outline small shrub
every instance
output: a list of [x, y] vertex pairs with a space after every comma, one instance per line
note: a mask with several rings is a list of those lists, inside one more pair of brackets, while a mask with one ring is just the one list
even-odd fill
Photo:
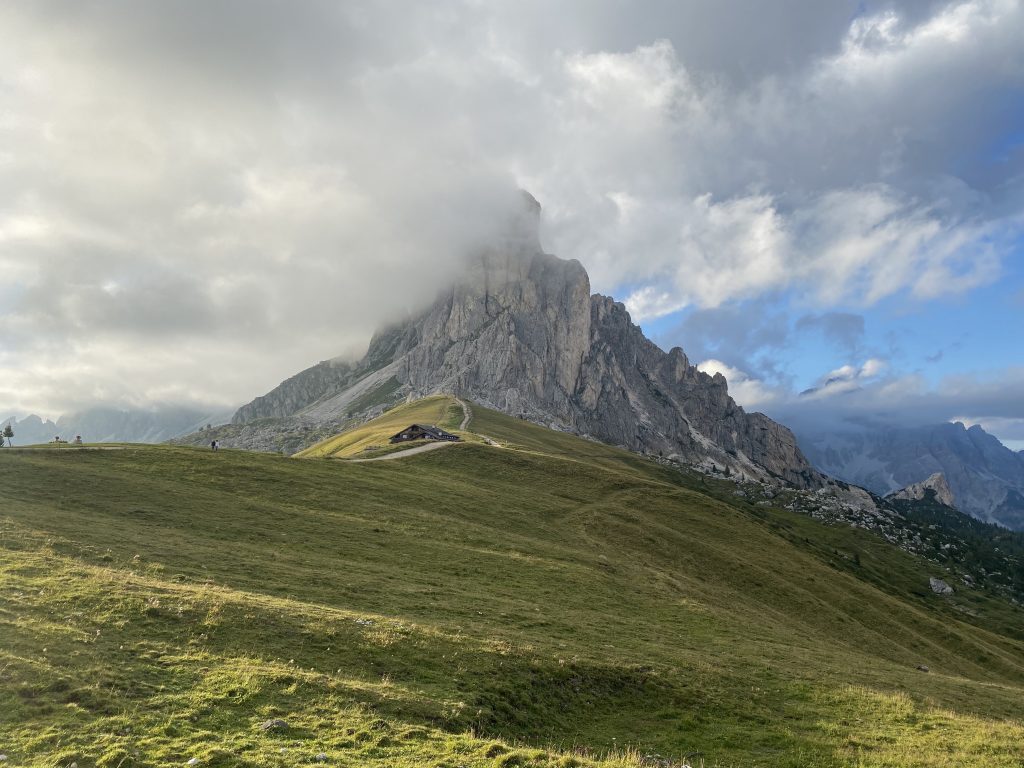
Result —
[[488, 745], [485, 749], [484, 756], [488, 758], [493, 758], [504, 754], [508, 751], [506, 747], [499, 743], [495, 742]]
[[530, 761], [527, 755], [519, 751], [516, 751], [498, 756], [493, 763], [496, 768], [511, 768], [528, 765]]

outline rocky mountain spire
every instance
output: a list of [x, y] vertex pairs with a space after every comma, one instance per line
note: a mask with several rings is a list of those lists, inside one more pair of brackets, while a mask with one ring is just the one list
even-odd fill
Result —
[[644, 336], [623, 305], [606, 296], [591, 295], [588, 275], [580, 263], [543, 253], [537, 236], [540, 205], [524, 192], [524, 205], [495, 244], [472, 258], [462, 278], [418, 316], [375, 334], [364, 359], [353, 365], [323, 363], [296, 376], [237, 412], [234, 423], [286, 417], [315, 424], [338, 420], [371, 401], [379, 407], [382, 398], [370, 396], [386, 387], [391, 400], [448, 392], [517, 416], [633, 450], [711, 467], [728, 468], [742, 476], [761, 479], [780, 478], [805, 488], [819, 485], [822, 477], [806, 462], [789, 430], [759, 413], [748, 414], [729, 397], [726, 379], [697, 371], [679, 348], [664, 352]]

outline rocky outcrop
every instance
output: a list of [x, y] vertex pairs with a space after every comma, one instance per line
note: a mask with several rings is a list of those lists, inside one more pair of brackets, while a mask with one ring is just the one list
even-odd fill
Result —
[[624, 306], [603, 295], [591, 297], [590, 346], [573, 399], [577, 430], [633, 450], [679, 458], [690, 463], [715, 464], [755, 476], [765, 473], [802, 486], [816, 485], [818, 479], [796, 446], [795, 438], [787, 429], [758, 413], [746, 414], [728, 394], [726, 379], [721, 374], [712, 377], [696, 369], [678, 347], [666, 353], [644, 337], [641, 329], [632, 323]]
[[955, 500], [943, 473], [935, 473], [923, 481], [912, 484], [898, 491], [892, 493], [888, 496], [895, 499], [925, 500], [931, 497], [936, 501], [946, 506], [955, 508]]
[[340, 361], [324, 361], [288, 379], [265, 396], [259, 397], [238, 409], [232, 419], [232, 423], [243, 424], [261, 419], [289, 417], [307, 405], [339, 390], [352, 383], [353, 365]]
[[753, 479], [782, 479], [802, 487], [819, 487], [822, 477], [807, 463], [790, 431], [760, 413], [748, 414], [729, 397], [726, 379], [698, 371], [678, 347], [666, 353], [643, 336], [623, 305], [606, 296], [591, 295], [588, 275], [580, 263], [542, 253], [538, 238], [539, 205], [527, 196], [525, 211], [515, 217], [497, 245], [479, 254], [468, 266], [462, 279], [419, 315], [376, 334], [364, 359], [354, 364], [326, 362], [310, 368], [239, 410], [233, 421], [236, 426], [271, 420], [314, 426], [358, 416], [365, 405], [446, 392], [558, 429], [569, 431], [633, 450], [689, 463], [724, 468]]

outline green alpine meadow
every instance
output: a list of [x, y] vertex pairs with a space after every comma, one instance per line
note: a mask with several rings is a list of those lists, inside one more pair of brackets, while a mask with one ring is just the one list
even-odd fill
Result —
[[293, 0], [0, 0], [0, 768], [1024, 768], [1024, 0]]
[[[299, 457], [183, 446], [117, 444], [3, 449], [0, 456], [5, 502], [0, 513], [0, 749], [5, 765], [124, 768], [136, 766], [628, 766], [845, 767], [1018, 766], [1024, 759], [1024, 611], [1005, 597], [958, 583], [950, 596], [928, 589], [936, 565], [899, 549], [872, 531], [821, 522], [787, 508], [736, 494], [737, 482], [696, 473], [443, 396], [404, 405]], [[380, 436], [424, 416], [463, 438], [440, 449], [406, 456], [379, 450]]]

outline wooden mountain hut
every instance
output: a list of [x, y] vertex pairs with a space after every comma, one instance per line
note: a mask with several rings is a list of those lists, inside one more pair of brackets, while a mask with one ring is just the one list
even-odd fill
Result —
[[416, 440], [461, 441], [458, 436], [432, 425], [423, 425], [413, 424], [390, 438], [390, 443], [394, 444]]

